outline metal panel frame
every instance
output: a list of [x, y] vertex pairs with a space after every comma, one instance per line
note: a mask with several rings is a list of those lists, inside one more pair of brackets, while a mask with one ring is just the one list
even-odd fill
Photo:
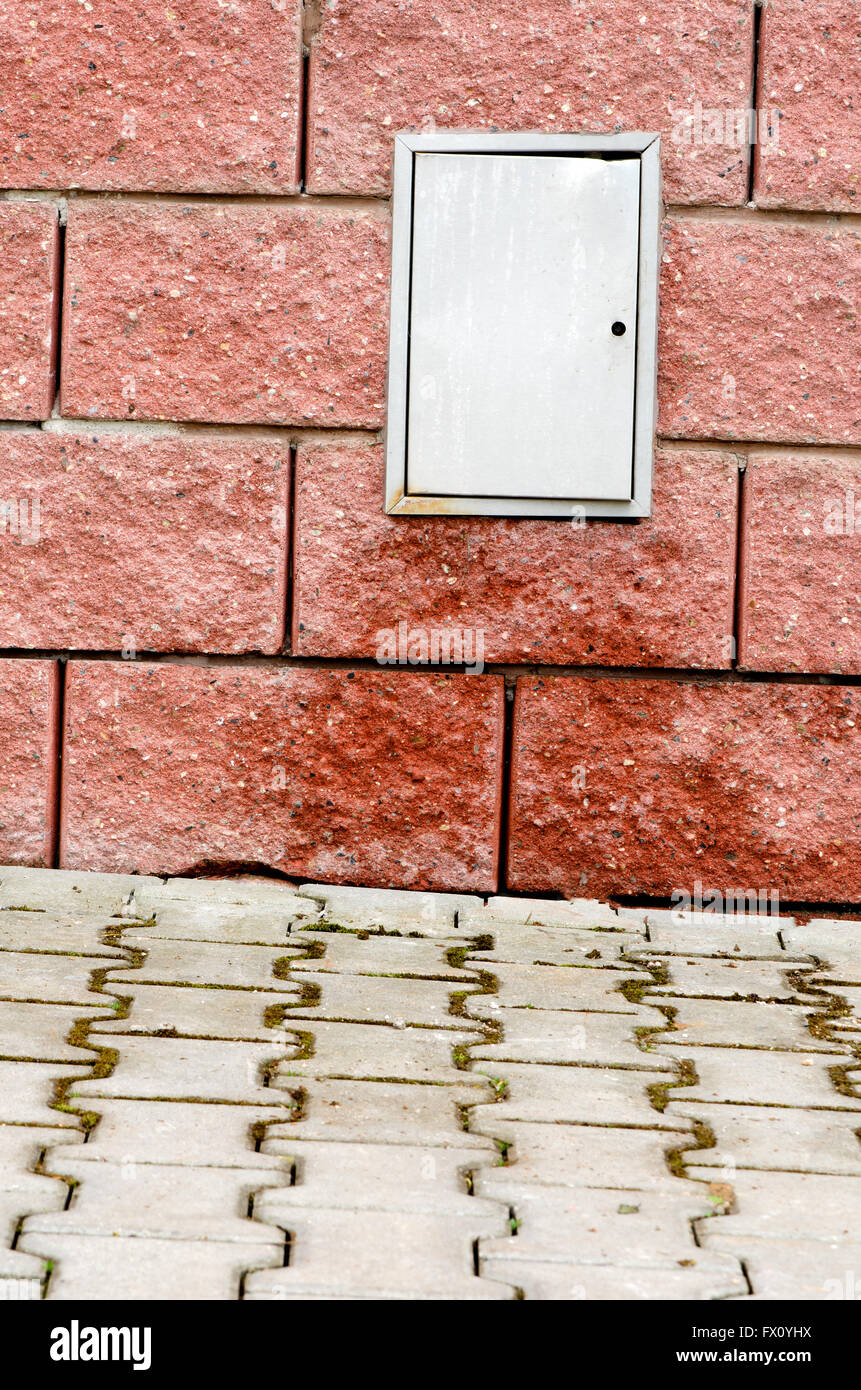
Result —
[[[391, 299], [385, 447], [385, 511], [393, 515], [466, 515], [512, 517], [634, 519], [650, 516], [656, 406], [657, 326], [661, 201], [659, 135], [632, 131], [616, 135], [524, 133], [436, 132], [429, 134], [401, 133], [395, 136], [393, 206]], [[409, 367], [414, 158], [417, 153], [448, 153], [560, 154], [638, 157], [641, 165], [633, 470], [632, 500], [503, 498], [412, 495], [405, 493]]]

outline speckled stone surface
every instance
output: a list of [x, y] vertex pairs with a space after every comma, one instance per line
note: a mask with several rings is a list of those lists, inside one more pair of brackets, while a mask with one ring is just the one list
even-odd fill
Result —
[[485, 661], [540, 661], [554, 663], [728, 667], [733, 606], [737, 460], [726, 452], [698, 450], [659, 450], [655, 461], [653, 518], [637, 524], [469, 518], [402, 518], [383, 514], [383, 449], [302, 444], [297, 457], [293, 651], [301, 656], [375, 656], [381, 632], [398, 626], [481, 630]]
[[168, 204], [107, 201], [74, 205], [69, 215], [63, 325], [62, 413], [68, 417], [377, 426], [383, 419], [386, 337], [388, 225], [376, 212], [294, 205]]
[[41, 420], [47, 418], [53, 406], [59, 298], [60, 246], [58, 214], [53, 202], [0, 202], [0, 381], [0, 420]]
[[59, 714], [59, 668], [53, 660], [0, 660], [0, 855], [6, 863], [38, 866], [51, 865], [54, 847], [57, 787], [57, 747]]
[[861, 769], [861, 748], [857, 726], [861, 704], [855, 688], [566, 678], [524, 678], [519, 682], [515, 716], [508, 884], [519, 891], [575, 891], [582, 894], [645, 893], [667, 898], [678, 889], [693, 894], [695, 882], [719, 889], [777, 890], [786, 901], [861, 900], [856, 855], [861, 819], [856, 790]]
[[297, 186], [300, 55], [300, 0], [251, 0], [215, 5], [186, 0], [172, 8], [155, 0], [95, 0], [94, 4], [55, 3], [51, 0], [0, 0], [0, 16], [6, 60], [0, 126], [0, 185], [15, 188], [69, 188], [249, 193], [294, 191]]
[[200, 868], [255, 863], [306, 877], [400, 887], [431, 887], [492, 891], [496, 882], [504, 693], [501, 677], [222, 666], [215, 668], [111, 662], [73, 662], [69, 666], [61, 865], [177, 874]]
[[5, 646], [113, 650], [133, 657], [139, 651], [277, 652], [283, 644], [290, 458], [289, 445], [262, 439], [105, 433], [91, 432], [0, 431], [0, 477], [10, 494], [39, 500], [38, 544], [0, 543], [0, 637]]
[[747, 669], [861, 674], [861, 461], [851, 455], [789, 455], [754, 453], [749, 457], [744, 484], [744, 511], [740, 565], [740, 665]]

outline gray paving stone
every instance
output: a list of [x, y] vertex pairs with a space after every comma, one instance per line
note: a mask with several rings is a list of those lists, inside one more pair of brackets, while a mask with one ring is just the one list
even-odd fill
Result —
[[834, 978], [861, 985], [861, 921], [826, 919], [814, 919], [806, 924], [796, 926], [783, 933], [788, 950], [815, 956], [827, 963], [828, 968], [824, 973]]
[[[787, 1240], [853, 1241], [858, 1239], [861, 1210], [861, 1182], [858, 1178], [802, 1173], [738, 1171], [732, 1181], [737, 1206], [730, 1214], [713, 1217], [700, 1234], [710, 1239], [712, 1235], [765, 1238]], [[700, 1170], [692, 1165], [688, 1169], [689, 1176], [712, 1180], [711, 1169]]]
[[687, 1122], [682, 1121], [682, 1132], [616, 1128], [598, 1125], [557, 1125], [514, 1121], [500, 1124], [496, 1119], [494, 1106], [473, 1113], [470, 1132], [479, 1132], [510, 1143], [505, 1166], [484, 1167], [475, 1175], [475, 1192], [492, 1198], [500, 1187], [513, 1179], [518, 1182], [567, 1187], [617, 1187], [669, 1192], [679, 1191], [685, 1184], [669, 1170], [666, 1154], [686, 1141]]
[[473, 1043], [476, 1036], [474, 1032], [367, 1024], [314, 1023], [309, 1022], [307, 1026], [313, 1037], [314, 1055], [287, 1061], [279, 1067], [273, 1086], [293, 1086], [296, 1078], [312, 1076], [362, 1078], [469, 1084], [470, 1073], [457, 1070], [452, 1063], [452, 1048]]
[[303, 883], [298, 890], [299, 894], [316, 901], [319, 907], [324, 907], [326, 920], [339, 921], [344, 925], [384, 923], [396, 918], [412, 922], [416, 929], [430, 935], [445, 927], [453, 928], [455, 915], [481, 905], [481, 899], [471, 895], [384, 889], [375, 889]]
[[301, 948], [294, 946], [274, 948], [204, 942], [156, 939], [130, 930], [122, 937], [126, 945], [143, 948], [148, 954], [141, 969], [120, 968], [111, 972], [110, 981], [112, 988], [124, 983], [191, 984], [280, 991], [285, 983], [273, 973], [277, 961], [292, 958]]
[[[28, 1216], [22, 1231], [28, 1235], [35, 1232], [86, 1235], [109, 1235], [249, 1243], [271, 1243], [278, 1239], [278, 1231], [246, 1216], [250, 1197], [263, 1189], [289, 1182], [289, 1173], [266, 1166], [246, 1169], [227, 1167], [212, 1168], [175, 1165], [95, 1163], [79, 1157], [73, 1146], [64, 1146], [51, 1156], [62, 1161], [62, 1175], [78, 1180], [68, 1210], [44, 1210], [42, 1214]], [[61, 1183], [51, 1183], [60, 1191]]]
[[857, 1113], [808, 1110], [801, 1118], [795, 1109], [770, 1108], [758, 1105], [721, 1105], [672, 1101], [663, 1114], [668, 1121], [678, 1120], [680, 1124], [701, 1120], [711, 1127], [717, 1141], [715, 1148], [690, 1151], [685, 1156], [687, 1162], [722, 1173], [722, 1180], [731, 1181], [736, 1168], [819, 1172], [861, 1176], [861, 1145], [857, 1136], [861, 1123]]
[[[789, 960], [785, 963], [722, 959], [702, 960], [671, 956], [662, 962], [669, 969], [670, 981], [666, 984], [653, 984], [648, 986], [650, 996], [705, 996], [717, 998], [746, 1000], [752, 997], [789, 1001], [797, 997], [808, 997], [798, 987], [791, 984], [787, 978], [787, 972], [797, 968]], [[815, 996], [811, 996], [811, 1007], [815, 1007]]]
[[295, 938], [297, 942], [312, 942], [324, 948], [325, 954], [321, 958], [297, 959], [291, 966], [291, 971], [358, 974], [420, 975], [450, 979], [466, 987], [465, 982], [473, 983], [480, 966], [473, 963], [471, 969], [456, 969], [447, 963], [445, 954], [448, 947], [465, 945], [453, 935], [428, 939], [386, 935], [368, 935], [363, 939], [354, 933], [305, 930]]
[[852, 1013], [834, 1019], [831, 1030], [836, 1034], [847, 1032], [858, 1032], [861, 1028], [861, 985], [852, 985], [840, 983], [828, 987], [828, 996], [843, 1000], [849, 1007]]
[[[4, 1174], [0, 1187], [0, 1245], [11, 1246], [20, 1219], [30, 1213], [47, 1213], [61, 1210], [68, 1197], [68, 1187], [61, 1182], [31, 1173]], [[74, 1146], [65, 1146], [70, 1149]]]
[[166, 880], [137, 878], [134, 882], [134, 904], [144, 916], [157, 911], [172, 903], [185, 903], [192, 907], [209, 904], [220, 906], [240, 906], [298, 913], [304, 911], [303, 895], [292, 885], [275, 879], [242, 877], [215, 879], [193, 878], [170, 878]]
[[[503, 1040], [495, 1045], [479, 1044], [470, 1051], [475, 1061], [496, 1059], [540, 1063], [578, 1063], [645, 1068], [651, 1070], [672, 1070], [671, 1064], [664, 1062], [658, 1052], [645, 1053], [638, 1045], [633, 1033], [635, 1022], [629, 1016], [591, 1012], [514, 1009], [501, 1009], [493, 1016], [503, 1028]], [[654, 1022], [662, 1022], [662, 1016], [655, 1010], [643, 1008], [637, 1021], [640, 1026], [649, 1026]]]
[[734, 916], [716, 913], [692, 913], [682, 920], [673, 911], [648, 911], [646, 915], [650, 949], [689, 953], [700, 956], [711, 956], [726, 953], [743, 957], [781, 960], [799, 958], [797, 953], [785, 951], [779, 937], [792, 925], [793, 919], [784, 917], [745, 915]]
[[494, 1116], [503, 1122], [511, 1119], [553, 1123], [589, 1123], [613, 1125], [637, 1125], [658, 1128], [672, 1128], [649, 1102], [647, 1087], [654, 1083], [666, 1083], [668, 1075], [659, 1071], [615, 1070], [593, 1067], [565, 1067], [508, 1063], [479, 1063], [472, 1068], [477, 1079], [483, 1075], [507, 1083], [507, 1095], [494, 1106]]
[[56, 1083], [61, 1079], [85, 1077], [91, 1069], [87, 1066], [58, 1066], [50, 1063], [32, 1062], [24, 1063], [0, 1061], [0, 1123], [8, 1124], [56, 1126], [80, 1131], [80, 1122], [74, 1117], [53, 1109], [51, 1105]]
[[[288, 982], [283, 981], [281, 994], [262, 994], [255, 990], [234, 990], [226, 988], [176, 987], [152, 984], [124, 985], [122, 993], [133, 1000], [128, 1018], [107, 1015], [92, 1026], [91, 1034], [154, 1034], [164, 1030], [173, 1030], [177, 1036], [255, 1041], [291, 1042], [295, 1035], [281, 1024], [269, 1027], [264, 1022], [264, 1010], [280, 1005], [289, 1010], [300, 999], [298, 987], [291, 991]], [[0, 1006], [0, 1027], [2, 1027], [2, 1006]]]
[[[81, 1006], [71, 1005], [0, 1002], [0, 1057], [48, 1061], [55, 1060], [90, 1064], [93, 1060], [93, 1051], [68, 1043], [68, 1034], [82, 1015]], [[114, 1012], [103, 1008], [101, 1012], [107, 1017]]]
[[227, 904], [209, 903], [168, 902], [158, 910], [152, 923], [128, 922], [125, 929], [150, 939], [207, 941], [223, 945], [260, 945], [278, 947], [292, 945], [291, 932], [299, 930], [297, 912]]
[[303, 1117], [295, 1122], [272, 1125], [261, 1147], [263, 1152], [279, 1152], [279, 1145], [297, 1140], [333, 1140], [362, 1143], [370, 1137], [378, 1144], [420, 1144], [425, 1147], [482, 1147], [493, 1156], [497, 1151], [491, 1139], [463, 1130], [459, 1107], [469, 1105], [471, 1117], [480, 1112], [482, 1100], [492, 1109], [494, 1094], [488, 1082], [484, 1087], [476, 1086], [474, 1076], [470, 1085], [443, 1086], [388, 1082], [308, 1080]]
[[113, 1300], [134, 1301], [237, 1300], [244, 1272], [266, 1265], [279, 1266], [283, 1263], [283, 1243], [195, 1241], [72, 1235], [32, 1231], [22, 1237], [19, 1246], [44, 1259], [56, 1261], [48, 1286], [47, 1300], [104, 1302], [106, 1288]]
[[669, 1092], [670, 1098], [689, 1102], [702, 1100], [708, 1101], [846, 1110], [861, 1111], [861, 1100], [837, 1092], [829, 1078], [828, 1069], [836, 1060], [830, 1055], [727, 1048], [683, 1048], [662, 1044], [661, 1055], [693, 1062], [699, 1078], [694, 1085]]
[[470, 959], [475, 961], [535, 965], [569, 966], [577, 965], [598, 967], [622, 963], [621, 959], [623, 952], [644, 946], [642, 934], [626, 930], [555, 926], [521, 925], [500, 922], [487, 929], [479, 927], [472, 916], [467, 916], [468, 930], [474, 934], [486, 931], [493, 937], [493, 947], [471, 951]]
[[270, 1300], [324, 1298], [463, 1300], [510, 1299], [514, 1292], [509, 1286], [475, 1276], [473, 1268], [473, 1241], [480, 1237], [502, 1236], [507, 1228], [507, 1212], [492, 1216], [478, 1215], [456, 1222], [413, 1212], [386, 1213], [296, 1209], [291, 1215], [290, 1229], [292, 1236], [289, 1267], [250, 1275], [245, 1279], [246, 1298]]
[[27, 1301], [35, 1301], [42, 1298], [42, 1285], [46, 1272], [46, 1262], [36, 1256], [23, 1254], [16, 1250], [0, 1249], [0, 1302]]
[[612, 930], [622, 927], [643, 936], [645, 932], [645, 913], [629, 913], [624, 917], [608, 905], [585, 899], [559, 901], [536, 898], [517, 898], [497, 896], [488, 899], [486, 905], [467, 909], [463, 925], [483, 931], [492, 931], [494, 925], [533, 925], [554, 927], [605, 928]]
[[557, 1263], [497, 1256], [481, 1259], [480, 1267], [483, 1276], [518, 1285], [527, 1300], [595, 1301], [692, 1300], [697, 1301], [741, 1297], [747, 1295], [748, 1287], [738, 1261], [730, 1256], [720, 1263], [711, 1258], [701, 1262], [701, 1251], [695, 1251], [689, 1262], [675, 1266], [628, 1267], [621, 1262], [612, 1265]]
[[31, 1000], [42, 1002], [75, 1003], [86, 1009], [93, 1005], [97, 1008], [111, 1002], [89, 989], [92, 971], [112, 964], [101, 957], [65, 956], [9, 951], [0, 953], [0, 998], [7, 1000]]
[[[289, 1013], [291, 1019], [378, 1022], [398, 1022], [464, 1030], [469, 1028], [468, 1021], [454, 1016], [451, 1011], [452, 984], [431, 980], [418, 980], [367, 975], [358, 980], [349, 975], [307, 971], [302, 973], [302, 981], [319, 986], [321, 994], [319, 1003], [313, 1006], [290, 1006]], [[478, 987], [473, 976], [459, 982], [462, 988]], [[481, 1034], [480, 1025], [475, 1025], [476, 1034]]]
[[569, 967], [508, 965], [493, 972], [497, 982], [497, 993], [471, 996], [468, 1005], [470, 1015], [478, 1017], [491, 1017], [503, 1007], [549, 1010], [585, 1010], [634, 1015], [641, 1012], [640, 1006], [629, 1002], [619, 990], [625, 981], [650, 981], [650, 975], [630, 970]]
[[754, 1299], [774, 1301], [792, 1300], [817, 1301], [858, 1300], [861, 1289], [861, 1244], [820, 1240], [773, 1240], [713, 1235], [709, 1226], [706, 1247], [709, 1251], [721, 1252], [744, 1262], [753, 1290]]
[[126, 958], [122, 948], [105, 944], [103, 936], [111, 920], [98, 914], [78, 912], [63, 913], [58, 911], [14, 911], [6, 909], [0, 912], [0, 951], [39, 951], [81, 955], [99, 955], [111, 960]]
[[109, 918], [119, 912], [133, 891], [159, 885], [161, 880], [129, 875], [120, 875], [62, 870], [50, 870], [5, 866], [0, 869], [0, 908], [21, 907], [103, 914]]
[[800, 1006], [769, 1002], [751, 1003], [712, 998], [706, 999], [679, 998], [675, 1003], [677, 1011], [673, 1026], [668, 1024], [666, 1032], [654, 1040], [658, 1050], [667, 1042], [679, 1046], [705, 1046], [731, 1044], [736, 1047], [766, 1048], [824, 1053], [842, 1053], [841, 1044], [813, 1036], [806, 1025], [812, 1010]]
[[680, 1261], [690, 1258], [705, 1266], [709, 1258], [698, 1251], [692, 1235], [691, 1222], [706, 1215], [710, 1207], [706, 1190], [690, 1191], [698, 1185], [680, 1183], [680, 1194], [615, 1188], [586, 1188], [552, 1187], [518, 1182], [513, 1173], [507, 1184], [501, 1180], [494, 1189], [512, 1207], [519, 1225], [513, 1242], [495, 1240], [481, 1246], [482, 1259], [499, 1256], [519, 1260], [538, 1260], [571, 1264], [625, 1264], [629, 1266], [678, 1266]]
[[83, 1136], [78, 1132], [55, 1127], [8, 1123], [0, 1125], [0, 1187], [6, 1178], [16, 1173], [26, 1173], [33, 1169], [43, 1150], [54, 1145], [80, 1142]]
[[483, 1216], [498, 1217], [499, 1207], [469, 1193], [465, 1175], [484, 1160], [485, 1149], [430, 1149], [425, 1146], [301, 1141], [270, 1142], [268, 1152], [278, 1148], [285, 1163], [296, 1163], [296, 1184], [258, 1194], [254, 1208], [256, 1218], [279, 1227], [289, 1227], [295, 1209], [395, 1212], [438, 1214], [453, 1223]]
[[[286, 1117], [283, 1104], [264, 1106], [194, 1103], [177, 1101], [129, 1100], [100, 1098], [98, 1102], [99, 1120], [86, 1145], [76, 1155], [81, 1161], [118, 1163], [126, 1166], [149, 1163], [212, 1167], [284, 1167], [280, 1160], [255, 1153], [253, 1127]], [[46, 1157], [46, 1165], [62, 1165], [63, 1159], [52, 1150]]]
[[274, 1087], [260, 1084], [264, 1066], [289, 1054], [293, 1049], [275, 1041], [265, 1044], [129, 1036], [124, 1039], [118, 1065], [109, 1077], [79, 1081], [70, 1089], [71, 1098], [88, 1103], [98, 1097], [115, 1097], [211, 1101], [269, 1106], [277, 1104], [279, 1093]]

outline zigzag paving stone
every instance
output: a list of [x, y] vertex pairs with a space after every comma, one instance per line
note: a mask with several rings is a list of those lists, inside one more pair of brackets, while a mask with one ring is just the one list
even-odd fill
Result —
[[692, 1150], [682, 1155], [684, 1159], [702, 1169], [718, 1170], [722, 1179], [731, 1183], [736, 1169], [753, 1169], [814, 1172], [861, 1176], [861, 1122], [857, 1113], [807, 1110], [801, 1124], [798, 1112], [790, 1108], [774, 1109], [757, 1105], [722, 1105], [674, 1101], [666, 1106], [663, 1119], [683, 1123], [704, 1122], [715, 1136], [715, 1147]]
[[[93, 1061], [93, 1054], [80, 1046], [68, 1043], [68, 1036], [83, 1012], [79, 1006], [70, 1005], [12, 1002], [0, 1002], [0, 1057], [50, 1061], [89, 1063]], [[114, 1011], [100, 1004], [96, 995], [94, 1013], [100, 1007], [107, 1023], [114, 1015]]]
[[738, 1260], [729, 1254], [724, 1262], [692, 1260], [678, 1266], [627, 1267], [619, 1264], [612, 1265], [557, 1263], [507, 1258], [503, 1255], [481, 1259], [481, 1272], [488, 1277], [509, 1282], [519, 1287], [525, 1299], [548, 1300], [709, 1300], [743, 1297], [748, 1291], [748, 1285]]
[[[659, 1050], [666, 1044], [681, 1046], [719, 1046], [730, 1040], [737, 1047], [824, 1053], [845, 1051], [840, 1044], [818, 1036], [812, 1036], [806, 1024], [811, 1012], [810, 1008], [775, 1002], [743, 1002], [720, 999], [696, 999], [674, 996], [675, 1016], [671, 1024], [654, 1038], [654, 1046]], [[649, 993], [644, 996], [647, 1001], [655, 997]]]
[[709, 1231], [705, 1247], [710, 1251], [719, 1252], [743, 1262], [754, 1300], [857, 1300], [861, 1283], [861, 1243], [814, 1240], [771, 1240], [735, 1238], [718, 1234], [721, 1225], [716, 1220], [713, 1234]]
[[294, 1086], [296, 1078], [319, 1076], [463, 1084], [470, 1082], [470, 1074], [456, 1069], [452, 1061], [452, 1048], [475, 1043], [476, 1032], [447, 1030], [410, 1026], [314, 1022], [312, 1032], [314, 1052], [310, 1057], [298, 1056], [281, 1064], [272, 1081], [273, 1088]]
[[[476, 1061], [498, 1059], [523, 1062], [617, 1066], [672, 1071], [672, 1066], [657, 1053], [645, 1054], [634, 1037], [634, 1020], [626, 1016], [591, 1012], [514, 1009], [501, 1009], [493, 1016], [503, 1029], [503, 1041], [488, 1045], [479, 1044], [470, 1051]], [[646, 1027], [665, 1022], [658, 1010], [642, 1008], [637, 1015], [637, 1022]]]
[[469, 1075], [491, 1077], [504, 1091], [504, 1098], [493, 1109], [501, 1124], [510, 1120], [525, 1120], [553, 1124], [569, 1123], [644, 1126], [650, 1128], [671, 1128], [655, 1110], [648, 1098], [647, 1087], [656, 1084], [667, 1084], [672, 1078], [665, 1072], [574, 1066], [508, 1063], [477, 1063]]
[[[735, 1192], [735, 1209], [699, 1232], [706, 1240], [717, 1234], [724, 1236], [833, 1241], [858, 1241], [861, 1210], [861, 1182], [855, 1179], [809, 1173], [755, 1172], [737, 1172], [732, 1184]], [[701, 1176], [695, 1166], [689, 1166], [687, 1172], [694, 1177]], [[711, 1175], [707, 1172], [701, 1175], [708, 1179]]]
[[104, 1006], [107, 1001], [90, 991], [92, 971], [113, 964], [100, 957], [91, 957], [20, 952], [0, 952], [0, 998], [9, 1000], [79, 1004], [82, 1009]]
[[503, 1008], [592, 1011], [626, 1014], [637, 1014], [641, 1012], [639, 1005], [629, 1002], [620, 989], [626, 983], [640, 984], [649, 981], [649, 977], [635, 971], [615, 968], [599, 969], [576, 967], [534, 967], [506, 964], [504, 971], [498, 974], [495, 994], [472, 996], [468, 1002], [468, 1013], [474, 1017], [493, 1018]]
[[861, 1111], [861, 1093], [857, 1097], [838, 1092], [831, 1083], [827, 1067], [835, 1062], [831, 1055], [737, 1049], [731, 1046], [687, 1049], [661, 1043], [661, 1055], [690, 1063], [695, 1067], [698, 1079], [683, 1090], [675, 1088], [668, 1092], [669, 1099], [691, 1102], [700, 1100], [736, 1104], [755, 1104], [804, 1108]]
[[71, 912], [67, 914], [55, 911], [15, 911], [7, 909], [0, 911], [0, 951], [34, 951], [105, 957], [109, 960], [125, 959], [127, 953], [119, 946], [106, 944], [103, 938], [105, 929], [123, 924], [107, 916], [88, 916]]
[[[282, 1159], [255, 1152], [260, 1130], [267, 1134], [279, 1132], [271, 1126], [285, 1118], [284, 1105], [266, 1107], [169, 1101], [98, 1099], [99, 1122], [87, 1144], [79, 1148], [75, 1158], [81, 1162], [109, 1162], [123, 1164], [127, 1171], [139, 1164], [183, 1165], [196, 1167], [283, 1168]], [[52, 1161], [62, 1169], [64, 1158], [55, 1152]]]
[[0, 1124], [56, 1126], [80, 1131], [79, 1121], [73, 1116], [62, 1113], [51, 1107], [57, 1084], [62, 1081], [85, 1077], [89, 1074], [90, 1066], [86, 1062], [71, 1066], [59, 1066], [52, 1063], [0, 1061]]
[[290, 967], [298, 973], [308, 971], [329, 973], [399, 975], [404, 973], [475, 983], [475, 972], [452, 967], [446, 959], [446, 948], [469, 944], [454, 936], [429, 940], [378, 934], [361, 937], [355, 933], [314, 931], [309, 929], [291, 938], [291, 944], [309, 944], [324, 953], [318, 957], [297, 960]]
[[494, 945], [470, 951], [470, 959], [477, 963], [493, 962], [526, 965], [577, 966], [596, 967], [622, 963], [622, 953], [635, 949], [645, 949], [642, 935], [628, 931], [530, 925], [518, 926], [511, 923], [483, 928], [470, 915], [466, 929], [473, 935], [478, 933], [492, 935]]
[[[273, 1041], [293, 1043], [296, 1037], [285, 1024], [266, 1024], [263, 1013], [272, 1008], [288, 1011], [297, 1005], [301, 997], [299, 987], [291, 991], [287, 981], [281, 981], [281, 992], [263, 995], [257, 990], [230, 989], [223, 987], [168, 986], [155, 984], [123, 985], [123, 995], [133, 1001], [129, 1018], [105, 1016], [94, 1021], [90, 1035], [114, 1033], [137, 1035], [144, 1034], [262, 1042]], [[2, 1024], [2, 1005], [0, 1005], [0, 1028]]]
[[[475, 1132], [474, 1118], [486, 1106], [495, 1111], [493, 1092], [487, 1083], [479, 1089], [473, 1076], [467, 1078], [472, 1084], [439, 1086], [394, 1082], [307, 1079], [301, 1117], [286, 1124], [272, 1124], [260, 1149], [265, 1153], [279, 1153], [296, 1140], [333, 1140], [363, 1144], [370, 1137], [379, 1145], [421, 1144], [424, 1148], [445, 1147], [483, 1147], [496, 1162], [498, 1151], [492, 1139], [496, 1132], [492, 1124], [485, 1138]], [[463, 1110], [469, 1107], [469, 1133], [463, 1129]]]
[[240, 1295], [243, 1278], [249, 1269], [283, 1265], [284, 1243], [196, 1241], [70, 1235], [54, 1232], [44, 1233], [34, 1231], [20, 1237], [19, 1250], [55, 1262], [46, 1297], [50, 1300], [104, 1301], [106, 1288], [114, 1300], [236, 1300]]
[[[306, 971], [301, 974], [302, 983], [317, 987], [322, 993], [318, 1004], [299, 1007], [298, 1002], [289, 1008], [290, 1019], [407, 1023], [442, 1028], [469, 1028], [468, 1020], [453, 1016], [451, 1010], [452, 984], [433, 980], [364, 975], [359, 982], [354, 976], [339, 974], [326, 977], [325, 973]], [[475, 977], [464, 976], [459, 982], [460, 988], [479, 989]]]
[[101, 914], [108, 917], [117, 915], [128, 902], [132, 894], [145, 891], [149, 887], [161, 888], [163, 881], [131, 875], [91, 873], [66, 870], [45, 870], [3, 865], [0, 869], [0, 909], [19, 908], [64, 912]]
[[681, 1132], [620, 1128], [596, 1125], [556, 1125], [514, 1121], [501, 1125], [493, 1113], [481, 1111], [471, 1114], [470, 1133], [485, 1133], [502, 1138], [511, 1146], [505, 1155], [506, 1166], [482, 1169], [476, 1183], [483, 1194], [490, 1196], [502, 1185], [510, 1184], [513, 1175], [518, 1182], [567, 1187], [605, 1187], [609, 1177], [630, 1188], [671, 1193], [679, 1189], [679, 1180], [671, 1171], [666, 1158], [670, 1151], [695, 1142], [686, 1121], [680, 1121]]
[[[671, 977], [668, 983], [648, 984], [649, 995], [661, 996], [701, 997], [705, 996], [742, 1002], [753, 998], [790, 1002], [805, 993], [787, 978], [788, 972], [800, 969], [798, 965], [791, 962], [778, 963], [743, 960], [690, 960], [684, 956], [664, 957], [660, 964], [668, 969]], [[803, 975], [803, 982], [808, 983], [808, 977]], [[652, 958], [643, 956], [643, 960]]]
[[125, 927], [138, 933], [141, 939], [197, 941], [234, 946], [250, 945], [280, 947], [292, 947], [291, 931], [297, 919], [295, 912], [278, 909], [247, 908], [234, 905], [171, 903], [157, 909], [150, 922], [126, 921]]
[[69, 1100], [86, 1103], [101, 1097], [116, 1097], [207, 1101], [219, 1104], [273, 1105], [278, 1103], [280, 1092], [263, 1084], [265, 1069], [294, 1050], [279, 1040], [265, 1044], [128, 1036], [123, 1039], [119, 1064], [110, 1076], [76, 1082], [69, 1092]]
[[305, 1299], [423, 1299], [434, 1300], [513, 1299], [514, 1291], [510, 1285], [474, 1275], [474, 1240], [504, 1235], [508, 1225], [507, 1211], [484, 1214], [478, 1210], [459, 1222], [442, 1220], [439, 1216], [399, 1211], [387, 1212], [382, 1220], [379, 1212], [316, 1209], [295, 1210], [290, 1217], [291, 1246], [289, 1267], [250, 1275], [245, 1279], [245, 1297], [258, 1300]]
[[119, 968], [110, 977], [112, 984], [134, 983], [144, 979], [147, 983], [212, 985], [236, 989], [242, 988], [280, 990], [281, 983], [274, 973], [275, 963], [300, 953], [300, 948], [292, 944], [276, 948], [191, 941], [161, 940], [130, 930], [123, 934], [123, 945], [145, 950], [147, 954], [144, 972]]

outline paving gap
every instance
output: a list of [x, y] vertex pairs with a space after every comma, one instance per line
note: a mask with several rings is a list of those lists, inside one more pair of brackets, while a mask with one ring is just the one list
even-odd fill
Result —
[[66, 250], [66, 223], [65, 208], [62, 203], [57, 205], [58, 225], [58, 260], [56, 284], [56, 302], [52, 320], [52, 336], [51, 369], [54, 386], [54, 411], [59, 414], [59, 403], [62, 362], [62, 337]]
[[751, 112], [750, 127], [750, 139], [748, 149], [748, 172], [747, 203], [754, 203], [755, 166], [755, 160], [758, 131], [758, 119], [756, 115], [757, 99], [760, 78], [761, 38], [763, 7], [762, 0], [754, 0], [753, 21], [753, 43], [750, 108]]
[[58, 664], [57, 697], [57, 724], [52, 759], [52, 778], [54, 785], [54, 796], [53, 819], [51, 829], [51, 867], [56, 870], [60, 868], [62, 806], [63, 802], [63, 785], [66, 688], [68, 663], [64, 658], [60, 658]]
[[730, 659], [729, 664], [733, 670], [738, 670], [742, 616], [741, 609], [742, 597], [742, 549], [744, 532], [746, 524], [746, 505], [745, 485], [747, 465], [747, 459], [739, 456], [737, 477], [738, 483], [735, 547], [734, 582], [732, 613], [733, 619]]
[[511, 782], [514, 729], [514, 715], [516, 696], [516, 680], [506, 676], [504, 692], [504, 713], [502, 759], [500, 786], [500, 818], [498, 848], [498, 893], [508, 893], [507, 876], [509, 842]]
[[296, 538], [295, 507], [297, 447], [294, 443], [290, 445], [290, 474], [288, 487], [287, 510], [285, 529], [285, 543], [287, 547], [287, 562], [285, 568], [284, 612], [285, 618], [282, 651], [285, 655], [291, 655], [293, 643], [293, 630], [292, 619], [294, 599], [295, 569], [294, 561]]

